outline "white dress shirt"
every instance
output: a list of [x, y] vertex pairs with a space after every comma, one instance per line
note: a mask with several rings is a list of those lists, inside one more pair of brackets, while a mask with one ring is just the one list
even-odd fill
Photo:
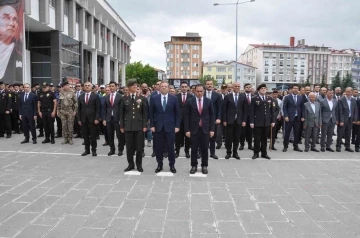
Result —
[[[195, 96], [196, 100], [196, 103], [198, 111], [199, 111], [199, 98], [196, 97]], [[201, 108], [203, 111], [203, 107], [204, 97], [202, 97], [200, 98], [201, 100]]]
[[314, 114], [315, 114], [315, 103], [311, 102], [310, 103], [310, 104]]
[[349, 107], [349, 117], [351, 117], [351, 97], [349, 98], [346, 97], [347, 102]]

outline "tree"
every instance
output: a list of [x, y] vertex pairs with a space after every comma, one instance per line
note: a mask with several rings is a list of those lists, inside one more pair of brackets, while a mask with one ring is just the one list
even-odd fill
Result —
[[203, 85], [205, 85], [207, 80], [211, 80], [213, 81], [213, 85], [217, 85], [217, 81], [215, 78], [210, 75], [203, 75], [203, 76], [199, 78], [199, 82]]
[[352, 75], [348, 73], [347, 73], [345, 77], [343, 79], [341, 83], [341, 86], [344, 91], [347, 87], [355, 88], [354, 87], [354, 83], [352, 77]]
[[342, 85], [340, 77], [340, 72], [338, 71], [335, 77], [332, 81], [331, 87], [334, 91], [336, 87], [342, 87]]
[[310, 86], [311, 85], [310, 81], [311, 75], [309, 75], [304, 83], [301, 84], [301, 88], [302, 87]]
[[321, 88], [325, 87], [326, 89], [327, 85], [327, 82], [325, 73], [324, 75], [323, 73], [321, 82], [320, 86]]
[[140, 84], [145, 83], [149, 85], [150, 86], [156, 83], [157, 79], [158, 81], [157, 75], [157, 71], [151, 66], [149, 64], [143, 65], [141, 61], [137, 61], [139, 62], [134, 62], [126, 65], [126, 81], [130, 79], [137, 79], [138, 83]]

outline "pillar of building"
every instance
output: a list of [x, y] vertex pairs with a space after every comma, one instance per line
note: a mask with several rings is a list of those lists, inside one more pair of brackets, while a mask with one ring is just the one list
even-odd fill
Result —
[[113, 34], [110, 30], [109, 32], [108, 40], [107, 49], [107, 54], [111, 56], [113, 56]]
[[94, 48], [95, 48], [95, 44], [93, 35], [94, 33], [94, 17], [91, 15], [89, 15], [88, 19], [85, 20], [88, 20], [88, 41], [87, 39], [88, 45], [89, 45], [93, 47]]
[[104, 84], [108, 84], [110, 81], [110, 55], [106, 54], [104, 57]]
[[97, 84], [98, 80], [97, 63], [97, 49], [92, 49], [91, 52], [92, 56], [91, 65], [91, 73], [92, 71], [91, 77], [91, 81], [93, 84]]
[[112, 80], [118, 83], [119, 83], [119, 62], [118, 60], [114, 60], [114, 78]]
[[86, 12], [84, 8], [81, 8], [79, 11], [79, 41], [84, 41], [85, 37], [84, 38], [85, 32], [85, 26], [86, 16]]
[[102, 49], [100, 44], [101, 32], [101, 25], [99, 21], [97, 21], [95, 27], [96, 30], [95, 35], [95, 48], [99, 50], [101, 50]]
[[57, 30], [62, 32], [64, 29], [64, 0], [57, 0], [56, 3], [56, 12], [55, 10], [56, 17], [55, 15], [56, 22], [55, 27]]
[[[73, 0], [69, 0], [69, 8], [68, 25], [68, 33], [69, 37], [75, 38], [76, 34], [76, 2]], [[45, 2], [47, 2], [46, 0]]]
[[40, 3], [39, 6], [39, 19], [41, 23], [48, 25], [50, 23], [49, 14], [49, 1], [42, 1], [41, 5]]
[[124, 86], [126, 85], [126, 79], [125, 81], [126, 77], [126, 65], [124, 62], [121, 67], [122, 77], [121, 81], [121, 85]]

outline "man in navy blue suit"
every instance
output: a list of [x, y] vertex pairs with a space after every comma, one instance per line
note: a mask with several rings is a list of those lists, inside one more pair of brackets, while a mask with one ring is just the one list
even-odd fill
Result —
[[29, 141], [29, 128], [31, 132], [33, 144], [37, 143], [36, 138], [37, 140], [36, 133], [35, 125], [35, 121], [37, 118], [37, 98], [35, 94], [31, 92], [31, 89], [29, 84], [24, 84], [24, 93], [19, 96], [20, 101], [19, 110], [19, 115], [20, 119], [22, 122], [23, 126], [23, 130], [25, 138], [21, 143], [21, 144], [28, 143]]
[[197, 149], [200, 147], [202, 159], [202, 163], [201, 165], [203, 175], [208, 173], [207, 166], [208, 168], [208, 154], [209, 136], [214, 138], [215, 124], [215, 116], [213, 107], [211, 99], [204, 97], [204, 86], [200, 84], [195, 86], [195, 97], [191, 98], [187, 100], [185, 108], [184, 121], [184, 128], [187, 137], [190, 137], [191, 141], [191, 167], [190, 174], [196, 173], [198, 164], [197, 157]]
[[302, 150], [298, 147], [300, 128], [301, 126], [302, 116], [303, 98], [298, 95], [299, 87], [296, 85], [291, 85], [288, 89], [292, 89], [292, 93], [284, 97], [283, 103], [284, 125], [285, 134], [283, 144], [284, 142], [284, 147], [283, 152], [286, 152], [289, 144], [289, 139], [292, 128], [294, 135], [294, 139], [293, 146], [295, 151], [302, 152]]
[[160, 85], [160, 94], [153, 96], [150, 101], [150, 126], [156, 140], [155, 147], [156, 158], [158, 163], [158, 167], [156, 168], [155, 173], [157, 173], [163, 170], [163, 162], [164, 142], [166, 142], [168, 146], [168, 155], [170, 170], [172, 173], [176, 173], [175, 164], [175, 150], [174, 152], [175, 133], [179, 132], [180, 122], [179, 104], [176, 96], [169, 95], [169, 84], [166, 82], [162, 82]]

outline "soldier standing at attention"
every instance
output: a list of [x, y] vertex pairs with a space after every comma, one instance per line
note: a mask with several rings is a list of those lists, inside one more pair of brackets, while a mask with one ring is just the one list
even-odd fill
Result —
[[252, 159], [256, 159], [259, 158], [259, 153], [261, 150], [261, 157], [267, 159], [271, 159], [267, 153], [267, 141], [268, 135], [270, 131], [270, 127], [275, 127], [275, 106], [273, 101], [271, 97], [266, 96], [267, 89], [265, 84], [261, 84], [257, 87], [258, 95], [259, 96], [255, 96], [251, 101], [250, 108], [250, 127], [254, 129], [254, 154]]
[[6, 138], [11, 138], [11, 122], [10, 118], [11, 102], [12, 102], [11, 97], [9, 99], [8, 94], [5, 88], [5, 84], [1, 81], [0, 82], [0, 137], [4, 137], [5, 131], [7, 135]]
[[[42, 142], [43, 144], [48, 143], [55, 144], [54, 125], [55, 118], [56, 114], [57, 100], [54, 94], [54, 93], [49, 90], [49, 84], [45, 82], [42, 85], [42, 92], [39, 94], [38, 99], [38, 111], [39, 115], [42, 119], [45, 132], [45, 140]], [[51, 136], [51, 141], [50, 139]]]
[[73, 137], [73, 129], [74, 121], [78, 106], [77, 101], [76, 94], [72, 91], [70, 90], [68, 81], [61, 84], [63, 90], [60, 93], [59, 98], [59, 102], [57, 114], [61, 119], [62, 125], [62, 136], [64, 139], [62, 143], [60, 144], [65, 144], [69, 143], [71, 146], [73, 143], [72, 139]]

